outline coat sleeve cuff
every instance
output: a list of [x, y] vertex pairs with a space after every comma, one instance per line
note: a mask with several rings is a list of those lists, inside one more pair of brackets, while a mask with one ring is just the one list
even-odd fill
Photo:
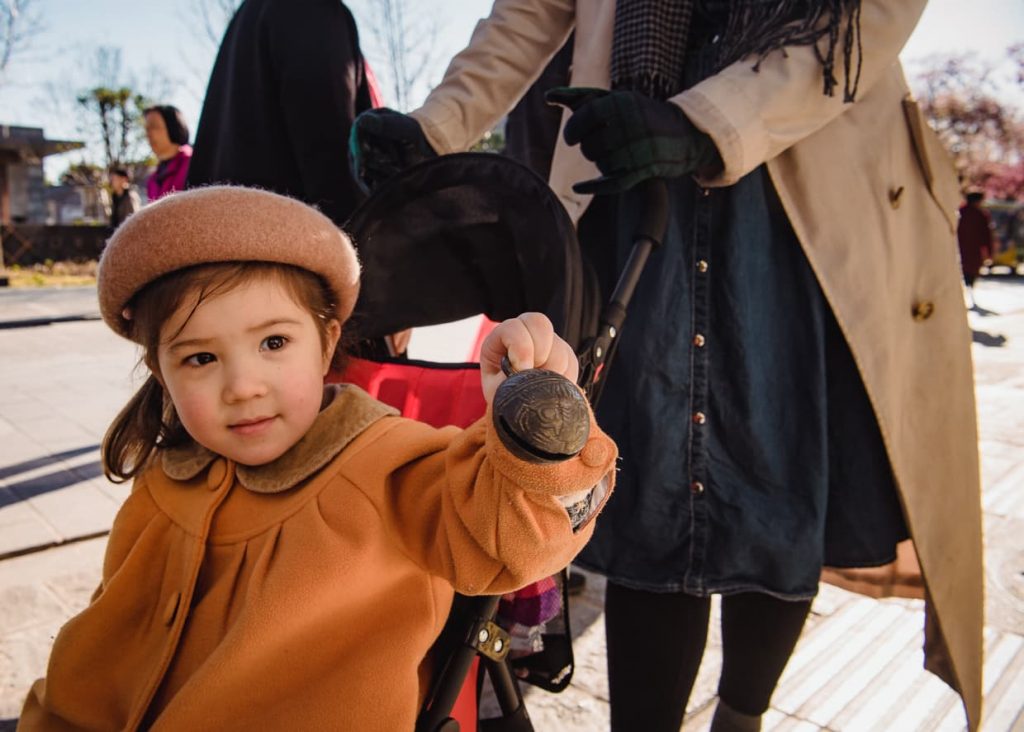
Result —
[[591, 411], [589, 438], [580, 453], [574, 457], [558, 463], [530, 463], [517, 458], [503, 444], [494, 427], [490, 405], [485, 416], [485, 443], [488, 456], [498, 474], [528, 492], [569, 499], [574, 503], [580, 501], [580, 495], [601, 487], [606, 486], [600, 493], [595, 491], [593, 509], [587, 516], [587, 520], [600, 510], [614, 486], [614, 474], [618, 451], [614, 443], [598, 426]]
[[602, 478], [600, 482], [591, 489], [567, 496], [560, 497], [559, 500], [566, 509], [574, 532], [577, 532], [588, 524], [593, 517], [599, 513], [608, 497], [611, 489], [610, 474]]
[[[681, 108], [692, 124], [711, 137], [724, 165], [712, 176], [697, 176], [697, 182], [706, 187], [731, 186], [761, 162], [750, 147], [760, 147], [755, 141], [759, 130], [753, 105], [738, 103], [729, 111], [744, 118], [738, 121], [728, 115], [698, 89], [692, 88], [668, 100]], [[742, 90], [724, 79], [721, 83], [732, 85], [736, 100], [745, 98]], [[741, 129], [749, 135], [745, 139]]]

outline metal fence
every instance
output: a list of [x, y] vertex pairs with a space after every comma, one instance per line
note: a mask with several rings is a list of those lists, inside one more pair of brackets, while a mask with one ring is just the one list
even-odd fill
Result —
[[2, 246], [2, 265], [8, 267], [15, 265], [23, 267], [39, 263], [65, 261], [81, 262], [98, 259], [107, 239], [111, 233], [110, 227], [90, 225], [54, 225], [19, 224], [0, 226], [0, 242]]

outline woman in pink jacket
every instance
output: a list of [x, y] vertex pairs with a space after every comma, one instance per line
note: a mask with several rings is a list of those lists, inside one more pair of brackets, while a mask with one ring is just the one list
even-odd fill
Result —
[[189, 144], [189, 129], [180, 110], [170, 105], [159, 105], [150, 107], [144, 110], [145, 130], [150, 145], [159, 162], [156, 169], [147, 179], [147, 193], [150, 203], [174, 191], [184, 189], [193, 150]]

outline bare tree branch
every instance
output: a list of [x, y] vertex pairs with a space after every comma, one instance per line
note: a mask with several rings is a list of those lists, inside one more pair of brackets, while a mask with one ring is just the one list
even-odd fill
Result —
[[1009, 47], [1007, 52], [1011, 61], [1015, 66], [1016, 81], [1018, 85], [1024, 87], [1024, 43], [1018, 43]]
[[0, 81], [14, 58], [28, 48], [33, 38], [44, 29], [41, 19], [33, 7], [34, 0], [0, 0]]
[[214, 54], [218, 50], [226, 28], [231, 19], [243, 0], [191, 0], [187, 12], [182, 15], [183, 25], [193, 34], [197, 34]]
[[179, 19], [183, 28], [191, 35], [198, 37], [202, 42], [204, 53], [180, 52], [182, 63], [190, 78], [186, 84], [189, 94], [197, 100], [201, 102], [204, 97], [210, 71], [227, 27], [230, 21], [243, 0], [191, 0], [188, 6], [179, 13]]
[[436, 45], [442, 20], [435, 4], [415, 4], [402, 0], [364, 0], [361, 4], [367, 8], [365, 27], [370, 44], [362, 50], [372, 59], [375, 73], [386, 80], [389, 91], [387, 104], [400, 111], [406, 111], [415, 105], [417, 93], [422, 91], [429, 76], [437, 67], [442, 49]]

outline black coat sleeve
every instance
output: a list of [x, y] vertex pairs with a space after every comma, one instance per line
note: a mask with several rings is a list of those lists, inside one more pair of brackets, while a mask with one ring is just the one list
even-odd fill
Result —
[[303, 4], [300, 13], [287, 2], [278, 2], [268, 9], [264, 25], [288, 137], [279, 143], [290, 147], [298, 167], [304, 189], [303, 199], [317, 206], [336, 223], [343, 223], [363, 197], [349, 171], [347, 145], [350, 128], [357, 111], [357, 99], [365, 80], [355, 21], [348, 9], [338, 0], [319, 0]]

